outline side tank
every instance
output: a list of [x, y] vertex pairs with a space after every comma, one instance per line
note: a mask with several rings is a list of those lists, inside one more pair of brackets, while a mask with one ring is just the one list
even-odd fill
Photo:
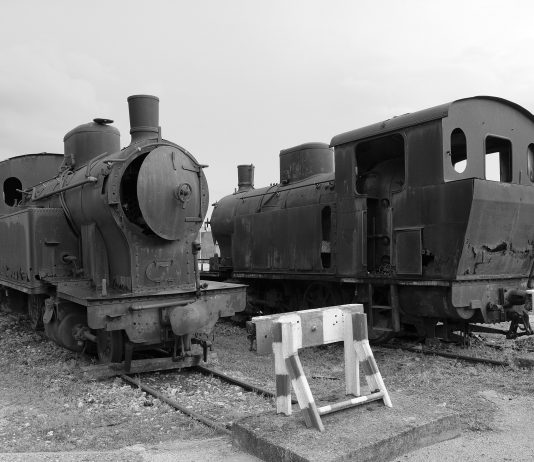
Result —
[[333, 151], [325, 143], [308, 143], [280, 151], [280, 183], [254, 190], [253, 180], [242, 181], [243, 172], [254, 172], [249, 166], [238, 166], [239, 188], [234, 194], [224, 197], [216, 203], [211, 220], [213, 236], [221, 251], [220, 269], [232, 268], [236, 271], [250, 272], [259, 271], [314, 271], [323, 272], [332, 270], [331, 247], [332, 208], [335, 204], [333, 166]]

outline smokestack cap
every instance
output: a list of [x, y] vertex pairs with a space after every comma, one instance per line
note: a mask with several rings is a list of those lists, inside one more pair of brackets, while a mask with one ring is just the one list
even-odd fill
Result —
[[130, 133], [132, 136], [132, 143], [145, 139], [154, 138], [159, 135], [159, 98], [152, 95], [132, 95], [126, 99], [129, 105], [130, 125]]

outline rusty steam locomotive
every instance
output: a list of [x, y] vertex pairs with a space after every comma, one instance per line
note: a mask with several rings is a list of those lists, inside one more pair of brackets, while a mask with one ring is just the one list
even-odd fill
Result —
[[280, 183], [260, 189], [253, 188], [253, 165], [238, 165], [238, 191], [216, 202], [211, 221], [213, 236], [220, 248], [220, 255], [211, 259], [211, 275], [236, 279], [250, 285], [249, 304], [263, 310], [290, 310], [356, 301], [365, 304], [372, 339], [384, 342], [400, 331], [410, 329], [432, 339], [473, 324], [512, 320], [509, 335], [514, 336], [519, 325], [529, 334], [533, 333], [528, 320], [534, 258], [534, 115], [518, 105], [496, 97], [472, 97], [401, 116], [335, 136], [330, 144], [310, 143], [280, 151]]
[[132, 140], [128, 146], [121, 150], [119, 132], [108, 119], [98, 119], [74, 128], [64, 138], [64, 155], [46, 153], [14, 157], [0, 163], [0, 180], [3, 185], [3, 200], [0, 204], [0, 284], [3, 298], [12, 306], [27, 310], [35, 328], [43, 325], [48, 336], [58, 343], [77, 352], [87, 345], [95, 345], [101, 362], [131, 360], [133, 350], [153, 346], [166, 347], [177, 362], [191, 357], [191, 343], [199, 343], [206, 349], [208, 335], [219, 317], [230, 315], [245, 308], [245, 287], [241, 285], [201, 281], [197, 263], [199, 247], [195, 240], [208, 207], [208, 188], [202, 165], [186, 150], [172, 142], [162, 139], [159, 124], [159, 99], [148, 94], [128, 97]]

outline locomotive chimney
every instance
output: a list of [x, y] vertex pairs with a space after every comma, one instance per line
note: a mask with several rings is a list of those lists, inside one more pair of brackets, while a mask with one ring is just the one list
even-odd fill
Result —
[[254, 164], [249, 165], [238, 165], [238, 192], [243, 192], [254, 188]]
[[132, 137], [132, 143], [138, 142], [144, 139], [157, 138], [160, 132], [159, 121], [159, 98], [151, 95], [134, 95], [127, 98], [129, 106], [130, 126], [130, 133]]

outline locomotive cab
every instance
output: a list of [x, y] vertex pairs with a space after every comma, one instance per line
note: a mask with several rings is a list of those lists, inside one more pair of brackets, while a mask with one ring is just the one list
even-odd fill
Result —
[[[530, 272], [533, 260], [532, 237], [528, 224], [534, 204], [531, 176], [533, 161], [534, 118], [527, 110], [505, 100], [488, 97], [475, 97], [394, 118], [381, 123], [336, 136], [332, 141], [336, 154], [336, 181], [339, 204], [352, 208], [353, 213], [344, 215], [338, 234], [340, 269], [348, 276], [356, 274], [355, 282], [363, 284], [360, 299], [366, 303], [371, 322], [378, 320], [377, 330], [394, 332], [401, 329], [400, 319], [411, 320], [432, 337], [437, 320], [447, 320], [451, 325], [465, 322], [490, 322], [513, 317], [517, 303], [505, 294], [523, 290], [519, 301], [525, 302], [524, 290], [530, 282]], [[362, 243], [345, 238], [348, 229], [358, 229]], [[369, 169], [364, 154], [371, 146], [374, 165]], [[395, 141], [398, 154], [389, 145]]]

